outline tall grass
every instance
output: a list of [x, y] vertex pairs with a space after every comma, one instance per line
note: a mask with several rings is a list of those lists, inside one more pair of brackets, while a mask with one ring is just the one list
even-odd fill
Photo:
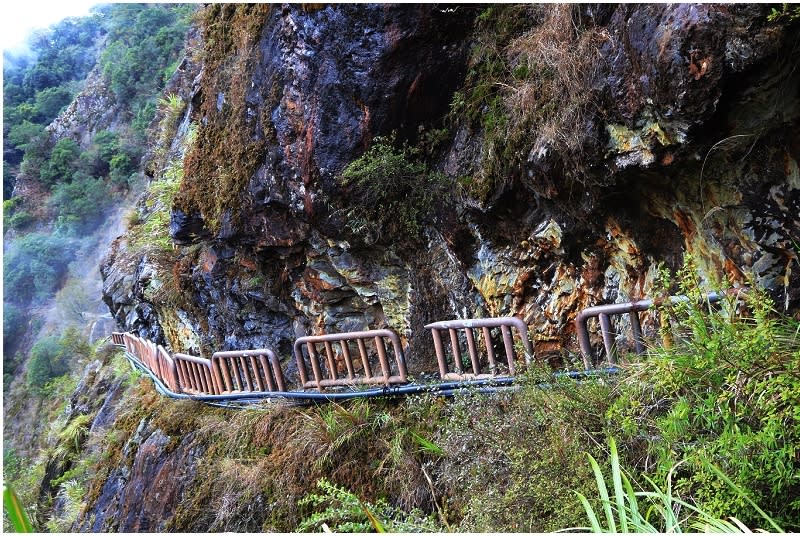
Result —
[[3, 500], [5, 513], [9, 520], [15, 532], [24, 533], [34, 532], [33, 527], [27, 514], [21, 504], [13, 489], [4, 483], [3, 488]]
[[[577, 493], [589, 521], [589, 526], [576, 528], [583, 531], [590, 530], [595, 533], [663, 533], [702, 532], [732, 533], [751, 532], [749, 528], [735, 517], [721, 519], [686, 501], [675, 495], [672, 486], [672, 472], [668, 475], [665, 488], [661, 488], [650, 478], [644, 477], [652, 491], [635, 491], [626, 473], [622, 470], [615, 441], [611, 439], [609, 443], [611, 473], [610, 486], [598, 463], [592, 456], [587, 455], [597, 483], [600, 511], [593, 507], [585, 495]], [[784, 532], [780, 526], [751, 500], [747, 493], [710, 462], [709, 467], [731, 490], [749, 503], [761, 516], [772, 532]]]

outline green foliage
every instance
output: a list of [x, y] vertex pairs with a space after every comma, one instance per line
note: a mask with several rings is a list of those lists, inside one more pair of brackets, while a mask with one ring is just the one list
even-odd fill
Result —
[[99, 132], [94, 136], [93, 143], [97, 147], [96, 152], [100, 161], [107, 164], [111, 162], [112, 158], [119, 152], [120, 146], [119, 136], [114, 132], [108, 130], [104, 130]]
[[91, 355], [91, 348], [86, 340], [75, 327], [71, 327], [64, 330], [61, 336], [50, 335], [37, 340], [30, 351], [30, 359], [28, 363], [27, 380], [28, 385], [35, 389], [37, 393], [45, 395], [53, 391], [52, 386], [48, 385], [51, 380], [65, 374], [71, 370], [71, 365], [79, 360]]
[[47, 527], [49, 532], [68, 532], [81, 513], [86, 495], [86, 491], [83, 483], [75, 479], [70, 479], [60, 483], [57, 497], [62, 502], [62, 511], [61, 515], [54, 519], [48, 520]]
[[188, 16], [195, 8], [189, 5], [166, 6], [162, 5], [129, 4], [115, 6], [111, 13], [111, 21], [109, 33], [109, 43], [102, 53], [99, 62], [119, 103], [133, 109], [152, 99], [165, 84], [164, 68], [176, 61], [181, 50], [187, 28]]
[[131, 127], [133, 131], [143, 144], [146, 139], [147, 130], [156, 112], [156, 106], [154, 102], [148, 102], [142, 103], [136, 103], [132, 106], [133, 110], [133, 119], [131, 122]]
[[[94, 40], [104, 31], [97, 14], [87, 17], [65, 19], [45, 30], [35, 32], [29, 39], [28, 44], [35, 55], [35, 59], [31, 60], [24, 57], [15, 57], [13, 53], [4, 52], [4, 103], [6, 107], [12, 107], [27, 101], [34, 101], [38, 92], [62, 86], [69, 82], [84, 79], [95, 62]], [[47, 115], [41, 121], [47, 123], [55, 116]]]
[[15, 449], [6, 444], [3, 449], [3, 477], [6, 482], [14, 480], [18, 477], [23, 469], [23, 460], [18, 455]]
[[596, 436], [602, 437], [603, 415], [611, 390], [610, 386], [599, 383], [574, 384], [571, 380], [556, 382], [544, 389], [537, 385], [545, 380], [550, 381], [549, 371], [532, 371], [524, 380], [520, 391], [514, 394], [481, 395], [466, 393], [458, 396], [446, 407], [446, 417], [440, 420], [441, 431], [433, 438], [445, 454], [438, 462], [432, 475], [447, 507], [449, 518], [459, 532], [546, 532], [580, 523], [580, 502], [571, 489], [589, 490], [591, 472], [584, 462], [586, 453], [596, 452]]
[[32, 140], [36, 139], [44, 134], [44, 127], [40, 124], [34, 123], [26, 119], [20, 123], [12, 125], [6, 139], [16, 147], [24, 150]]
[[72, 244], [62, 236], [42, 233], [32, 233], [16, 240], [7, 250], [3, 258], [4, 268], [4, 294], [6, 303], [10, 301], [19, 305], [26, 305], [32, 301], [40, 302], [52, 295], [66, 272], [72, 249]]
[[[582, 527], [583, 532], [589, 529], [595, 533], [677, 533], [689, 529], [693, 532], [712, 532], [731, 533], [750, 532], [750, 530], [736, 518], [730, 518], [730, 521], [716, 517], [673, 495], [671, 476], [672, 470], [667, 476], [666, 489], [662, 489], [645, 476], [653, 491], [634, 491], [629, 478], [621, 468], [620, 461], [615, 441], [611, 439], [609, 443], [611, 474], [611, 485], [607, 485], [605, 476], [596, 460], [590, 454], [588, 457], [595, 477], [602, 513], [598, 513], [583, 494], [577, 492], [590, 523], [590, 527]], [[744, 491], [733, 483], [718, 469], [712, 468], [734, 492], [749, 501]], [[754, 506], [774, 531], [783, 532], [779, 526], [753, 503]]]
[[25, 150], [22, 162], [20, 166], [20, 171], [30, 177], [39, 177], [42, 168], [48, 160], [52, 146], [46, 134], [42, 133], [41, 135], [33, 137], [25, 146]]
[[166, 96], [159, 99], [158, 101], [158, 105], [165, 110], [165, 117], [168, 121], [175, 122], [185, 108], [185, 104], [180, 96], [173, 93], [171, 93]]
[[180, 186], [184, 172], [180, 160], [175, 160], [170, 163], [160, 179], [152, 181], [148, 186], [148, 190], [145, 200], [146, 215], [142, 216], [137, 213], [135, 217], [131, 217], [128, 222], [137, 227], [131, 229], [131, 243], [139, 247], [146, 246], [156, 247], [166, 252], [172, 251], [172, 240], [169, 233], [170, 215], [170, 209]]
[[40, 171], [40, 177], [43, 183], [47, 185], [52, 185], [58, 182], [67, 182], [71, 180], [73, 174], [77, 169], [78, 159], [81, 152], [79, 145], [72, 138], [62, 138], [54, 146], [48, 161], [43, 164]]
[[13, 489], [4, 482], [3, 487], [3, 494], [4, 512], [10, 521], [15, 532], [22, 533], [29, 533], [34, 532], [33, 527], [28, 516]]
[[19, 57], [8, 51], [4, 52], [3, 78], [4, 108], [4, 197], [10, 197], [13, 188], [14, 176], [5, 173], [8, 166], [18, 164], [24, 155], [25, 163], [23, 168], [31, 176], [38, 177], [40, 165], [46, 161], [49, 148], [43, 130], [70, 101], [77, 90], [76, 82], [83, 79], [94, 64], [95, 58], [94, 40], [104, 31], [97, 15], [78, 19], [66, 19], [46, 30], [36, 32], [27, 40], [32, 54]]
[[332, 464], [336, 457], [336, 453], [351, 445], [355, 444], [372, 434], [377, 430], [391, 424], [391, 415], [384, 411], [375, 411], [372, 405], [368, 402], [358, 400], [346, 407], [333, 403], [321, 408], [319, 414], [323, 423], [325, 432], [331, 440], [315, 462], [320, 467], [324, 467], [328, 464]]
[[[163, 166], [168, 155], [173, 140], [176, 134], [179, 120], [185, 108], [185, 104], [181, 97], [175, 94], [170, 94], [158, 100], [158, 106], [161, 117], [158, 127], [158, 138], [156, 144], [155, 155], [158, 166]], [[192, 142], [187, 141], [187, 145], [191, 146]]]
[[790, 23], [800, 19], [800, 6], [794, 4], [782, 3], [780, 9], [772, 7], [766, 19], [770, 22], [786, 21]]
[[366, 235], [368, 241], [388, 239], [412, 240], [419, 237], [425, 220], [430, 218], [437, 204], [446, 201], [447, 178], [442, 174], [431, 171], [425, 163], [417, 159], [418, 151], [405, 145], [399, 149], [395, 147], [394, 136], [386, 138], [377, 136], [368, 151], [347, 166], [341, 176], [342, 184], [348, 188], [348, 194], [353, 208], [348, 213], [348, 226], [353, 233]]
[[58, 436], [59, 444], [56, 450], [55, 457], [65, 460], [71, 460], [80, 453], [82, 444], [88, 434], [89, 426], [92, 421], [92, 416], [88, 414], [83, 414], [75, 417], [59, 432]]
[[30, 352], [30, 358], [28, 362], [27, 379], [28, 386], [34, 389], [38, 394], [43, 394], [45, 385], [48, 381], [69, 371], [69, 365], [66, 354], [59, 338], [55, 336], [47, 336], [37, 341], [33, 346]]
[[18, 339], [24, 334], [28, 320], [25, 309], [9, 302], [3, 303], [3, 362], [4, 372], [13, 371], [16, 366], [12, 357], [13, 356], [12, 349], [16, 347]]
[[130, 156], [126, 154], [117, 154], [109, 161], [110, 177], [113, 183], [118, 184], [127, 184], [128, 179], [135, 170], [136, 166]]
[[4, 225], [8, 228], [19, 230], [26, 228], [35, 222], [35, 218], [25, 210], [17, 210], [6, 220], [4, 217]]
[[137, 142], [129, 137], [123, 139], [115, 132], [106, 130], [100, 132], [95, 136], [89, 149], [81, 154], [79, 158], [78, 170], [84, 174], [99, 178], [108, 175], [113, 185], [126, 186], [129, 176], [137, 169], [141, 151], [137, 146]]
[[[4, 53], [4, 139], [4, 198], [11, 197], [16, 175], [9, 172], [10, 166], [22, 162], [21, 171], [31, 177], [40, 177], [45, 186], [70, 181], [74, 171], [79, 169], [94, 177], [104, 177], [110, 172], [114, 184], [125, 186], [138, 165], [145, 141], [145, 131], [153, 116], [155, 97], [164, 85], [164, 68], [177, 62], [188, 23], [189, 14], [197, 8], [192, 5], [125, 4], [96, 7], [92, 16], [65, 20], [47, 30], [35, 33], [28, 41], [36, 59]], [[121, 144], [116, 149], [105, 146], [108, 139], [98, 134], [99, 151], [90, 150], [81, 155], [67, 140], [53, 147], [43, 132], [44, 125], [49, 124], [73, 98], [85, 77], [97, 60], [100, 64], [120, 102], [133, 113], [132, 135], [127, 145]], [[98, 61], [97, 38], [105, 34], [107, 45]], [[21, 213], [13, 224], [20, 228], [29, 223]]]
[[28, 213], [22, 205], [22, 200], [19, 196], [3, 201], [3, 213], [4, 227], [19, 230], [25, 228], [36, 220], [32, 215]]
[[[699, 282], [689, 259], [677, 285], [690, 299], [684, 302], [662, 306], [662, 315], [671, 319], [673, 346], [653, 349], [647, 362], [631, 366], [634, 373], [628, 376], [609, 415], [610, 422], [617, 423], [621, 438], [632, 445], [647, 444], [637, 465], [650, 468], [647, 473], [660, 480], [673, 470], [676, 492], [692, 498], [711, 515], [722, 517], [732, 516], [749, 525], [759, 522], [760, 517], [745, 496], [760, 505], [780, 524], [788, 528], [800, 527], [800, 425], [800, 376], [800, 323], [772, 312], [772, 302], [763, 291], [752, 289], [744, 296], [744, 309], [732, 298], [714, 307], [703, 302]], [[744, 494], [735, 492], [721, 482], [706, 460], [721, 468]], [[681, 460], [687, 460], [674, 471], [673, 467]]]
[[38, 92], [35, 97], [35, 111], [36, 109], [35, 119], [42, 124], [49, 124], [72, 100], [75, 92], [69, 88], [62, 85], [63, 86], [50, 87]]
[[355, 494], [322, 478], [317, 483], [317, 487], [321, 490], [321, 494], [311, 493], [300, 500], [300, 506], [310, 506], [317, 511], [302, 521], [297, 528], [297, 532], [328, 531], [348, 533], [355, 532], [432, 532], [441, 530], [432, 516], [427, 516], [419, 510], [407, 512], [391, 506], [383, 499], [374, 503], [362, 500]]
[[102, 221], [110, 202], [110, 193], [104, 181], [87, 175], [81, 172], [76, 172], [71, 182], [67, 183], [60, 183], [54, 186], [52, 198], [49, 203], [57, 215], [56, 228], [66, 234], [82, 235], [92, 230]]

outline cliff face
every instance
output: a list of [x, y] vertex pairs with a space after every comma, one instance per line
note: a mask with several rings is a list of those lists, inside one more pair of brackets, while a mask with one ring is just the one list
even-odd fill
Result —
[[[416, 6], [209, 6], [201, 30], [204, 61], [187, 61], [172, 86], [188, 105], [181, 120], [198, 126], [184, 160], [184, 178], [171, 210], [171, 235], [178, 245], [167, 269], [151, 266], [146, 255], [118, 241], [104, 265], [105, 299], [120, 325], [188, 352], [274, 346], [287, 358], [292, 340], [301, 334], [390, 327], [406, 337], [415, 371], [434, 366], [424, 323], [456, 317], [521, 315], [533, 329], [538, 356], [562, 355], [576, 348], [571, 322], [580, 309], [597, 303], [633, 300], [651, 293], [659, 262], [674, 270], [692, 252], [706, 277], [769, 287], [782, 307], [794, 312], [799, 307], [800, 155], [796, 27], [768, 21], [765, 7], [684, 4], [499, 8]], [[425, 147], [428, 163], [446, 175], [450, 184], [414, 239], [354, 232], [347, 216], [357, 201], [339, 176], [377, 137], [395, 131], [398, 142]], [[167, 305], [153, 298], [153, 288], [167, 281], [179, 289], [182, 298]], [[491, 54], [496, 52], [507, 78], [492, 79]]]

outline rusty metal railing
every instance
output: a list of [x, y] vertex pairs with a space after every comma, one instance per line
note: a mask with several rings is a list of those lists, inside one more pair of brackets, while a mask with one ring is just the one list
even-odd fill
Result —
[[[617, 353], [616, 334], [611, 325], [610, 316], [629, 315], [633, 337], [634, 351], [638, 354], [645, 352], [645, 346], [640, 317], [638, 313], [649, 309], [658, 302], [650, 299], [594, 306], [582, 310], [577, 316], [575, 322], [578, 340], [585, 368], [591, 369], [595, 358], [589, 335], [588, 322], [591, 318], [598, 318], [607, 360], [611, 363], [617, 363]], [[704, 299], [709, 303], [716, 303], [729, 294], [738, 294], [741, 289], [732, 289], [723, 293], [714, 292], [708, 293]], [[690, 298], [683, 296], [672, 296], [667, 299], [673, 303], [684, 302]]]
[[112, 344], [120, 346], [124, 346], [124, 336], [125, 334], [121, 332], [112, 332], [111, 336], [112, 342]]
[[[501, 375], [515, 375], [516, 371], [513, 329], [514, 328], [525, 352], [525, 363], [531, 363], [534, 353], [528, 334], [527, 327], [521, 319], [513, 317], [504, 318], [470, 319], [434, 322], [424, 327], [431, 330], [438, 362], [441, 380], [462, 380], [492, 378]], [[449, 333], [450, 347], [452, 358], [453, 371], [451, 372], [441, 334], [445, 330]], [[463, 347], [459, 335], [462, 330], [466, 346], [471, 372], [464, 372], [465, 365], [461, 359], [466, 356], [462, 352]], [[496, 346], [491, 332], [499, 327], [503, 346]], [[500, 348], [504, 351], [505, 361], [499, 361], [497, 355]], [[480, 349], [485, 350], [486, 360], [481, 359]], [[476, 338], [474, 330], [479, 330], [480, 338]], [[487, 367], [489, 372], [483, 372]]]
[[172, 390], [176, 392], [181, 392], [176, 366], [172, 357], [166, 349], [148, 340], [140, 338], [130, 333], [123, 334], [123, 344], [129, 352], [136, 356], [140, 361]]
[[[534, 354], [527, 327], [520, 318], [508, 317], [434, 322], [424, 327], [431, 330], [442, 383], [409, 385], [404, 353], [398, 334], [386, 329], [300, 337], [294, 343], [293, 350], [299, 377], [299, 390], [288, 390], [278, 357], [271, 349], [215, 352], [210, 359], [179, 353], [170, 355], [164, 347], [130, 333], [112, 333], [112, 343], [124, 347], [133, 365], [150, 376], [159, 392], [171, 397], [200, 400], [210, 403], [251, 402], [262, 399], [277, 398], [309, 402], [380, 396], [399, 396], [424, 392], [451, 394], [462, 388], [494, 390], [511, 387], [520, 366], [530, 364]], [[590, 317], [599, 316], [605, 341], [613, 351], [609, 315], [641, 310], [651, 306], [651, 300], [590, 308], [579, 314], [579, 336], [582, 348], [591, 351], [586, 324]], [[580, 372], [586, 374], [615, 373], [611, 368], [605, 371]], [[641, 326], [634, 320], [636, 334], [641, 339]], [[443, 342], [442, 331], [447, 331], [449, 344]], [[358, 386], [374, 386], [363, 389], [352, 389]]]
[[237, 392], [249, 393], [256, 392], [269, 392], [286, 391], [286, 386], [279, 359], [271, 349], [255, 349], [252, 350], [215, 352], [212, 356], [211, 363], [211, 371], [215, 382], [219, 387], [219, 394], [225, 394]]
[[[330, 387], [381, 384], [388, 385], [407, 383], [407, 374], [404, 355], [398, 335], [391, 330], [382, 329], [346, 333], [299, 337], [294, 345], [294, 353], [303, 389], [315, 388], [321, 392], [323, 388]], [[361, 360], [354, 361], [349, 342], [355, 340]], [[309, 378], [305, 355], [303, 351], [304, 346], [314, 378]], [[388, 354], [385, 339], [391, 343], [394, 368]], [[377, 355], [377, 368], [371, 364], [371, 355]], [[317, 345], [323, 345], [325, 353], [323, 360]], [[369, 351], [368, 345], [375, 349], [373, 353]], [[338, 343], [338, 347], [334, 349], [334, 343]]]
[[205, 394], [220, 394], [221, 390], [219, 384], [213, 377], [211, 365], [211, 361], [205, 358], [179, 353], [173, 355], [180, 384], [183, 392], [196, 395]]

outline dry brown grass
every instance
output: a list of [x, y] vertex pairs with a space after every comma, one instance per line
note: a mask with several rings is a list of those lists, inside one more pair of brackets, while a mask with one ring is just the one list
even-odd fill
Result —
[[[587, 148], [597, 147], [596, 128], [590, 120], [599, 110], [598, 82], [603, 70], [601, 48], [610, 38], [606, 30], [583, 21], [578, 5], [519, 5], [491, 6], [479, 16], [469, 71], [463, 89], [454, 95], [452, 113], [457, 120], [481, 125], [484, 138], [483, 159], [473, 175], [462, 180], [467, 192], [482, 202], [489, 199], [505, 184], [519, 179], [547, 198], [559, 194], [554, 177], [562, 175], [573, 184], [583, 184], [588, 180], [585, 166]], [[530, 175], [534, 171], [544, 176]]]
[[532, 128], [534, 132], [531, 152], [556, 151], [568, 164], [579, 165], [586, 139], [592, 132], [586, 128], [597, 108], [594, 88], [602, 72], [600, 47], [611, 38], [605, 29], [596, 27], [580, 28], [575, 5], [550, 5], [541, 24], [511, 42], [504, 53], [513, 72], [528, 74], [508, 88], [505, 101], [509, 114], [509, 128], [513, 130]]

